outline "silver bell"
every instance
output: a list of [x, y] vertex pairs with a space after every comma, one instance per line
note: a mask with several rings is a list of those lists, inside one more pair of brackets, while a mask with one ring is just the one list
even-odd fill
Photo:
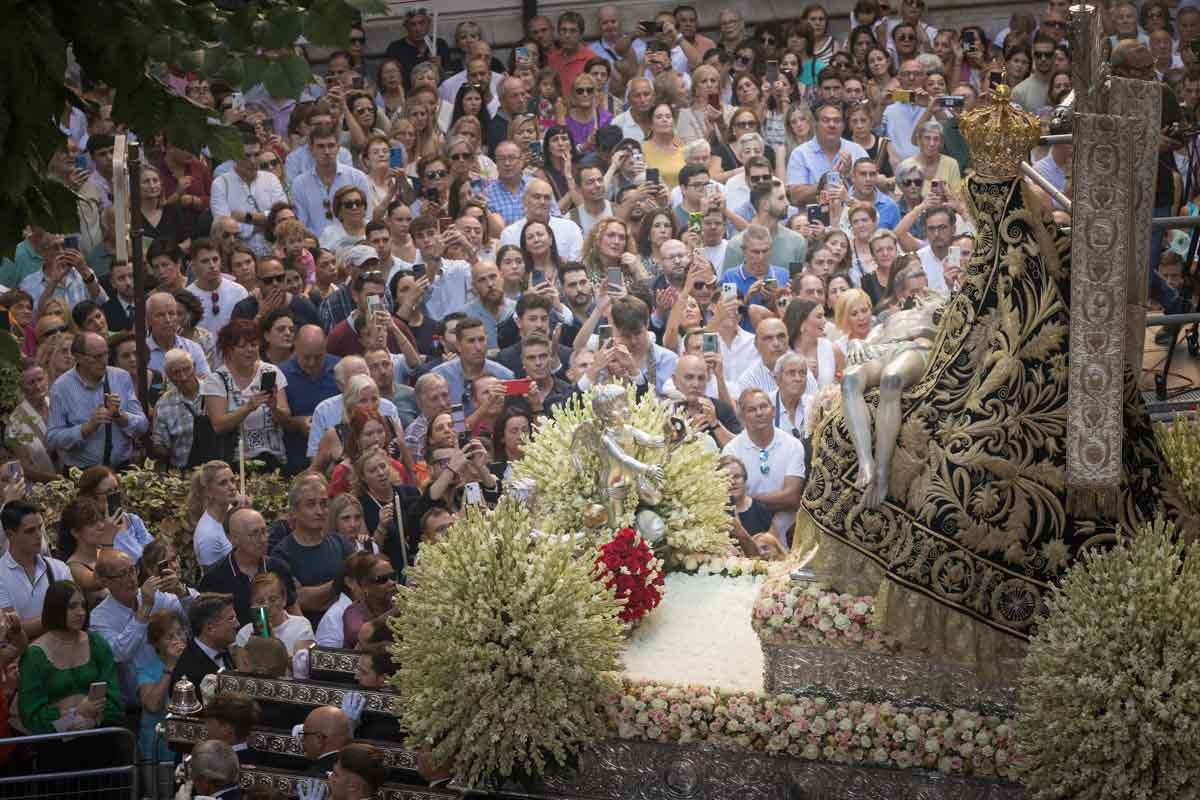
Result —
[[168, 713], [178, 716], [191, 716], [197, 714], [202, 708], [202, 704], [197, 696], [194, 684], [187, 678], [183, 676], [173, 687], [171, 697], [166, 706]]

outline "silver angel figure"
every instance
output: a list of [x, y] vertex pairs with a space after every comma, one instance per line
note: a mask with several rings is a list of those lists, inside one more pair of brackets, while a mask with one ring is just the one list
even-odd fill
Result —
[[577, 428], [571, 444], [575, 466], [581, 470], [585, 467], [579, 454], [586, 449], [600, 452], [608, 461], [610, 468], [609, 473], [601, 478], [600, 493], [604, 499], [610, 525], [618, 519], [623, 501], [631, 489], [635, 488], [641, 501], [649, 506], [657, 505], [661, 499], [658, 485], [664, 478], [664, 469], [660, 465], [641, 462], [629, 454], [634, 446], [662, 448], [667, 444], [663, 436], [651, 434], [629, 424], [630, 412], [627, 388], [622, 384], [608, 383], [594, 387], [591, 393], [591, 406], [598, 425], [586, 420]]

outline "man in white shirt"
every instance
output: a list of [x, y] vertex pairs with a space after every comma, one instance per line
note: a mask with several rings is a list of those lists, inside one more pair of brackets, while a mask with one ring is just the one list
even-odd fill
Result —
[[[1051, 145], [1048, 152], [1044, 157], [1033, 164], [1033, 168], [1061, 192], [1066, 193], [1066, 189], [1072, 167], [1073, 155], [1073, 146], [1070, 142]], [[1057, 201], [1054, 201], [1056, 207], [1060, 207]]]
[[577, 167], [578, 177], [576, 181], [583, 203], [570, 211], [569, 218], [579, 226], [581, 233], [585, 237], [596, 222], [604, 217], [613, 215], [613, 209], [607, 198], [607, 189], [604, 178], [604, 172], [597, 164]]
[[623, 137], [640, 142], [645, 141], [651, 130], [651, 119], [655, 97], [653, 85], [649, 80], [639, 76], [628, 83], [628, 108], [612, 120], [611, 124], [621, 129]]
[[[126, 703], [137, 702], [136, 669], [156, 656], [147, 639], [147, 626], [152, 612], [168, 610], [182, 617], [183, 612], [178, 597], [159, 590], [163, 583], [162, 577], [148, 577], [139, 590], [137, 566], [129, 555], [119, 550], [103, 549], [98, 555], [95, 573], [101, 587], [108, 590], [108, 596], [91, 611], [90, 628], [102, 636], [110, 645], [118, 670]], [[179, 653], [186, 644], [186, 639], [180, 639], [177, 643]]]
[[204, 315], [198, 324], [216, 336], [220, 330], [231, 318], [234, 305], [249, 295], [244, 287], [221, 272], [221, 255], [218, 246], [210, 240], [198, 239], [193, 243], [191, 264], [194, 280], [186, 289], [200, 300]]
[[[889, 140], [889, 154], [892, 159], [892, 164], [896, 164], [918, 153], [918, 146], [913, 143], [913, 133], [917, 122], [925, 112], [925, 104], [921, 102], [909, 102], [897, 101], [889, 104], [884, 110], [883, 119], [885, 130]], [[919, 101], [924, 97], [925, 71], [920, 62], [914, 58], [903, 62], [898, 75], [899, 89], [921, 94], [913, 97]]]
[[739, 396], [739, 414], [744, 430], [723, 448], [722, 455], [733, 455], [741, 460], [747, 472], [747, 494], [775, 513], [774, 526], [787, 539], [784, 546], [790, 546], [790, 533], [803, 492], [805, 472], [805, 451], [802, 443], [775, 425], [775, 407], [768, 392], [755, 388], [747, 388]]
[[36, 506], [21, 499], [6, 503], [0, 515], [0, 521], [8, 541], [8, 550], [0, 560], [0, 611], [15, 612], [23, 631], [30, 641], [44, 633], [41, 620], [42, 608], [47, 589], [52, 582], [72, 579], [70, 570], [62, 561], [43, 555], [44, 525], [41, 510]]
[[925, 228], [928, 244], [916, 252], [928, 279], [929, 288], [940, 293], [947, 293], [947, 287], [944, 274], [943, 262], [947, 255], [955, 233], [956, 214], [949, 206], [939, 206], [930, 210], [925, 216]]
[[521, 232], [527, 221], [537, 221], [547, 225], [552, 231], [560, 258], [564, 261], [579, 261], [582, 256], [583, 238], [579, 226], [570, 220], [560, 217], [552, 217], [550, 213], [553, 194], [550, 184], [543, 180], [533, 180], [527, 185], [523, 199], [525, 216], [505, 228], [500, 235], [500, 245], [519, 245]]
[[262, 148], [251, 130], [248, 135], [243, 131], [243, 157], [234, 162], [232, 170], [223, 173], [212, 181], [210, 208], [214, 218], [225, 216], [233, 217], [239, 224], [238, 238], [247, 243], [260, 257], [272, 253], [272, 247], [264, 238], [263, 232], [267, 223], [267, 214], [275, 203], [287, 202], [287, 197], [277, 177], [270, 172], [258, 170], [258, 159], [261, 154]]
[[839, 173], [845, 183], [852, 165], [859, 159], [868, 157], [866, 152], [860, 145], [843, 138], [843, 113], [839, 105], [826, 103], [817, 107], [815, 114], [817, 125], [816, 136], [795, 148], [787, 162], [787, 194], [792, 204], [800, 208], [816, 201], [818, 183], [823, 176], [833, 172]]
[[417, 266], [424, 265], [425, 269], [424, 277], [429, 283], [425, 296], [426, 311], [432, 319], [440, 320], [453, 311], [461, 311], [471, 299], [471, 267], [466, 261], [447, 259], [443, 257], [447, 244], [463, 236], [457, 229], [451, 229], [439, 234], [436, 220], [419, 216], [411, 224], [411, 236], [419, 252]]
[[759, 389], [769, 393], [776, 392], [777, 386], [774, 375], [775, 364], [779, 357], [789, 350], [787, 329], [782, 320], [772, 315], [759, 321], [754, 336], [758, 358], [730, 386], [731, 397], [735, 400], [748, 389]]
[[492, 52], [490, 44], [485, 40], [480, 39], [472, 45], [470, 56], [465, 63], [466, 69], [446, 78], [438, 88], [438, 97], [442, 101], [453, 105], [462, 86], [468, 82], [474, 85], [488, 84], [490, 88], [488, 112], [492, 114], [499, 110], [499, 87], [505, 75], [491, 71]]

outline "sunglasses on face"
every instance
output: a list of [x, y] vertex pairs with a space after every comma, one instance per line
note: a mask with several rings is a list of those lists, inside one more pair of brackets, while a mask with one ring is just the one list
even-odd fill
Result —
[[275, 158], [275, 159], [266, 160], [258, 162], [259, 169], [264, 170], [269, 170], [278, 167], [280, 163], [279, 159]]
[[[468, 160], [472, 157], [470, 153], [457, 153], [449, 155], [450, 161], [456, 162]], [[435, 177], [432, 172], [430, 175], [431, 178]]]
[[379, 575], [375, 575], [371, 577], [371, 582], [375, 585], [384, 585], [390, 582], [396, 581], [397, 577], [397, 573], [395, 571]]
[[350, 37], [350, 44], [365, 44], [365, 37]]
[[693, 284], [693, 291], [699, 291], [711, 290], [716, 289], [717, 283], [715, 280], [710, 282], [696, 281]]
[[922, 185], [923, 181], [922, 179], [910, 179], [906, 180], [900, 181], [900, 185], [906, 187], [914, 187]]
[[259, 282], [265, 285], [269, 285], [283, 283], [287, 277], [282, 272], [281, 274], [268, 276], [261, 276], [258, 278]]
[[574, 89], [575, 94], [584, 95], [590, 95], [595, 93], [595, 89], [592, 87], [578, 87]]
[[448, 171], [444, 170], [436, 170], [430, 172], [426, 174], [426, 180], [437, 180], [448, 177]]
[[365, 206], [364, 202], [360, 200], [346, 200], [341, 203], [341, 210], [354, 209], [359, 209]]

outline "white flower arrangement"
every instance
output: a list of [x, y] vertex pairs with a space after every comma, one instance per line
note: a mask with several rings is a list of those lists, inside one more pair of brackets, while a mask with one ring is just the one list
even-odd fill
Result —
[[1179, 498], [1193, 517], [1200, 518], [1200, 419], [1178, 415], [1170, 423], [1154, 425], [1156, 438], [1171, 469], [1171, 475], [1177, 487]]
[[1175, 527], [1159, 518], [1105, 552], [1085, 551], [1083, 560], [1069, 571], [1048, 602], [1048, 614], [1032, 640], [1019, 683], [1018, 731], [1026, 761], [1023, 779], [1039, 798], [1089, 797], [1099, 800], [1195, 796], [1200, 781], [1200, 712], [1200, 628], [1194, 621], [1200, 602], [1200, 559], [1186, 550]]
[[401, 716], [412, 748], [431, 749], [436, 762], [450, 764], [455, 775], [474, 786], [516, 773], [533, 776], [543, 773], [549, 757], [560, 764], [604, 733], [604, 718], [595, 701], [611, 688], [609, 673], [619, 668], [623, 626], [618, 617], [621, 607], [610, 590], [594, 577], [593, 560], [576, 558], [572, 541], [563, 537], [531, 537], [528, 506], [507, 498], [490, 514], [471, 507], [440, 544], [422, 548], [422, 562], [411, 571], [415, 587], [397, 594], [397, 615], [389, 620], [395, 640], [392, 650], [401, 667], [391, 680], [405, 695]]
[[837, 702], [820, 697], [729, 692], [702, 686], [672, 686], [627, 680], [604, 698], [610, 731], [625, 739], [679, 744], [706, 743], [733, 749], [792, 755], [808, 760], [893, 767], [936, 769], [946, 774], [1012, 778], [1019, 769], [1022, 757], [1011, 721], [962, 709], [946, 712], [924, 707], [900, 709], [890, 703]]
[[[590, 506], [604, 502], [597, 492], [600, 477], [608, 474], [609, 464], [598, 452], [571, 450], [576, 430], [586, 419], [599, 425], [585, 397], [576, 397], [555, 409], [552, 419], [542, 421], [523, 458], [513, 466], [516, 479], [530, 481], [536, 486], [534, 515], [540, 529], [557, 533], [589, 530], [586, 516]], [[722, 553], [728, 548], [731, 519], [727, 511], [728, 497], [727, 478], [718, 466], [719, 454], [707, 448], [697, 439], [658, 450], [636, 444], [628, 455], [645, 462], [658, 464], [670, 452], [661, 489], [662, 501], [654, 508], [666, 523], [665, 543], [675, 554]], [[661, 433], [672, 414], [672, 407], [648, 393], [636, 401], [630, 388], [631, 425], [648, 432]], [[634, 520], [638, 499], [636, 490], [630, 492], [619, 519], [607, 521], [608, 531], [637, 526]], [[576, 467], [575, 458], [583, 461], [583, 470]]]
[[737, 556], [712, 556], [704, 554], [693, 554], [669, 560], [667, 566], [667, 572], [680, 572], [688, 574], [717, 575], [732, 578], [746, 577], [756, 582], [765, 580], [770, 566], [768, 561]]

